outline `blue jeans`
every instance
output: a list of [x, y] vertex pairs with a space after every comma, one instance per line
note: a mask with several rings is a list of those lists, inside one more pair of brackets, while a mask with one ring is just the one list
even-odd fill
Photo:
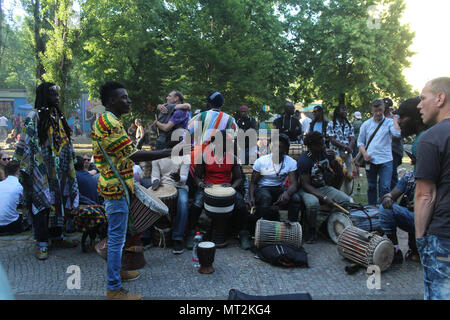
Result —
[[366, 173], [368, 184], [368, 189], [367, 193], [368, 197], [368, 205], [377, 205], [379, 202], [377, 196], [377, 183], [378, 185], [378, 195], [380, 200], [384, 194], [391, 192], [390, 188], [392, 175], [393, 165], [393, 161], [391, 161], [381, 164], [370, 164], [370, 170], [367, 170]]
[[409, 211], [407, 208], [397, 205], [395, 202], [393, 205], [393, 209], [384, 209], [380, 203], [379, 212], [379, 216], [381, 228], [385, 233], [395, 233], [397, 227], [404, 231], [408, 233], [415, 233], [414, 212]]
[[432, 235], [425, 235], [424, 237], [416, 239], [417, 246], [420, 256], [424, 271], [424, 284], [425, 288], [424, 297], [425, 300], [450, 300], [450, 238], [444, 238]]
[[186, 227], [188, 219], [188, 191], [182, 188], [177, 188], [178, 190], [177, 209], [173, 225], [172, 236], [172, 240], [184, 240], [184, 234]]
[[107, 289], [112, 290], [117, 290], [122, 287], [120, 273], [121, 267], [122, 251], [125, 244], [129, 209], [125, 197], [120, 200], [109, 200], [105, 199], [105, 210], [108, 217], [108, 241], [107, 264]]

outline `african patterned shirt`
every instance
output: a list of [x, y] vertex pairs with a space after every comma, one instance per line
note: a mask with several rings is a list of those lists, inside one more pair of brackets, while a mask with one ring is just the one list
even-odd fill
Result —
[[49, 218], [50, 216], [49, 227], [59, 227], [63, 226], [64, 220], [64, 209], [71, 210], [78, 207], [79, 197], [78, 186], [73, 162], [75, 158], [73, 146], [63, 127], [61, 119], [55, 113], [49, 115], [53, 117], [55, 126], [50, 126], [48, 130], [48, 138], [44, 145], [40, 145], [38, 135], [38, 129], [37, 127], [39, 116], [34, 110], [27, 117], [24, 123], [23, 130], [13, 158], [20, 162], [20, 173], [19, 180], [24, 189], [24, 206], [34, 214], [46, 209], [50, 209]]
[[124, 127], [120, 120], [112, 113], [108, 111], [98, 117], [93, 126], [92, 137], [94, 162], [100, 173], [97, 188], [98, 192], [106, 199], [110, 200], [117, 199], [121, 199], [125, 194], [122, 186], [119, 180], [115, 175], [104, 156], [98, 144], [100, 144], [109, 157], [124, 181], [131, 193], [134, 193], [134, 186], [133, 163], [129, 157], [136, 152], [135, 148]]
[[[353, 126], [345, 121], [342, 123], [338, 120], [336, 120], [335, 126], [333, 121], [328, 121], [327, 129], [327, 136], [331, 137], [335, 137], [336, 140], [341, 143], [348, 145], [350, 142], [350, 138], [355, 136]], [[336, 146], [331, 143], [330, 144], [331, 148], [339, 155], [341, 150], [342, 151], [343, 151]]]

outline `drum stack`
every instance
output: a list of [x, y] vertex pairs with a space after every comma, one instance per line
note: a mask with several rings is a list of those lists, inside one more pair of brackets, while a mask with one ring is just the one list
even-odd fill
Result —
[[219, 185], [213, 185], [213, 187], [207, 188], [204, 189], [204, 208], [206, 212], [212, 219], [212, 228], [211, 241], [215, 243], [218, 249], [227, 245], [226, 238], [226, 227], [234, 209], [235, 197], [236, 190], [231, 187], [223, 187]]

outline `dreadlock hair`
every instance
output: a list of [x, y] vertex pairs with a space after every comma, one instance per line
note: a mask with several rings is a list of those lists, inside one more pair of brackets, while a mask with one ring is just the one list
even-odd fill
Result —
[[304, 138], [304, 145], [308, 147], [308, 148], [314, 145], [318, 145], [323, 142], [323, 138], [322, 134], [316, 131], [312, 131], [312, 132], [307, 133]]
[[63, 114], [57, 105], [55, 106], [49, 106], [50, 89], [56, 85], [50, 82], [43, 82], [37, 87], [36, 92], [35, 107], [38, 111], [39, 115], [38, 126], [38, 131], [39, 143], [42, 145], [47, 141], [48, 137], [48, 130], [51, 124], [52, 119], [51, 114], [54, 108], [56, 112], [57, 116], [62, 122], [64, 130], [68, 138], [70, 139], [71, 130]]
[[[339, 113], [341, 108], [346, 106], [342, 105], [339, 105], [335, 107], [333, 114], [333, 129], [336, 125], [337, 117], [338, 117], [338, 113]], [[350, 124], [346, 116], [344, 119], [345, 124], [346, 122], [349, 127], [350, 127]]]
[[100, 87], [100, 98], [103, 106], [107, 107], [109, 102], [109, 99], [114, 91], [118, 89], [125, 89], [124, 85], [118, 82], [112, 81], [108, 81]]

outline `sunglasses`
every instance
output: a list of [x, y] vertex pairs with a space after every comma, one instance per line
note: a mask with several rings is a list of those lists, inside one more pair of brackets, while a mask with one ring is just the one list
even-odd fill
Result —
[[90, 159], [83, 159], [83, 161], [90, 161]]
[[7, 158], [2, 158], [3, 161], [9, 161], [12, 159], [9, 157]]

